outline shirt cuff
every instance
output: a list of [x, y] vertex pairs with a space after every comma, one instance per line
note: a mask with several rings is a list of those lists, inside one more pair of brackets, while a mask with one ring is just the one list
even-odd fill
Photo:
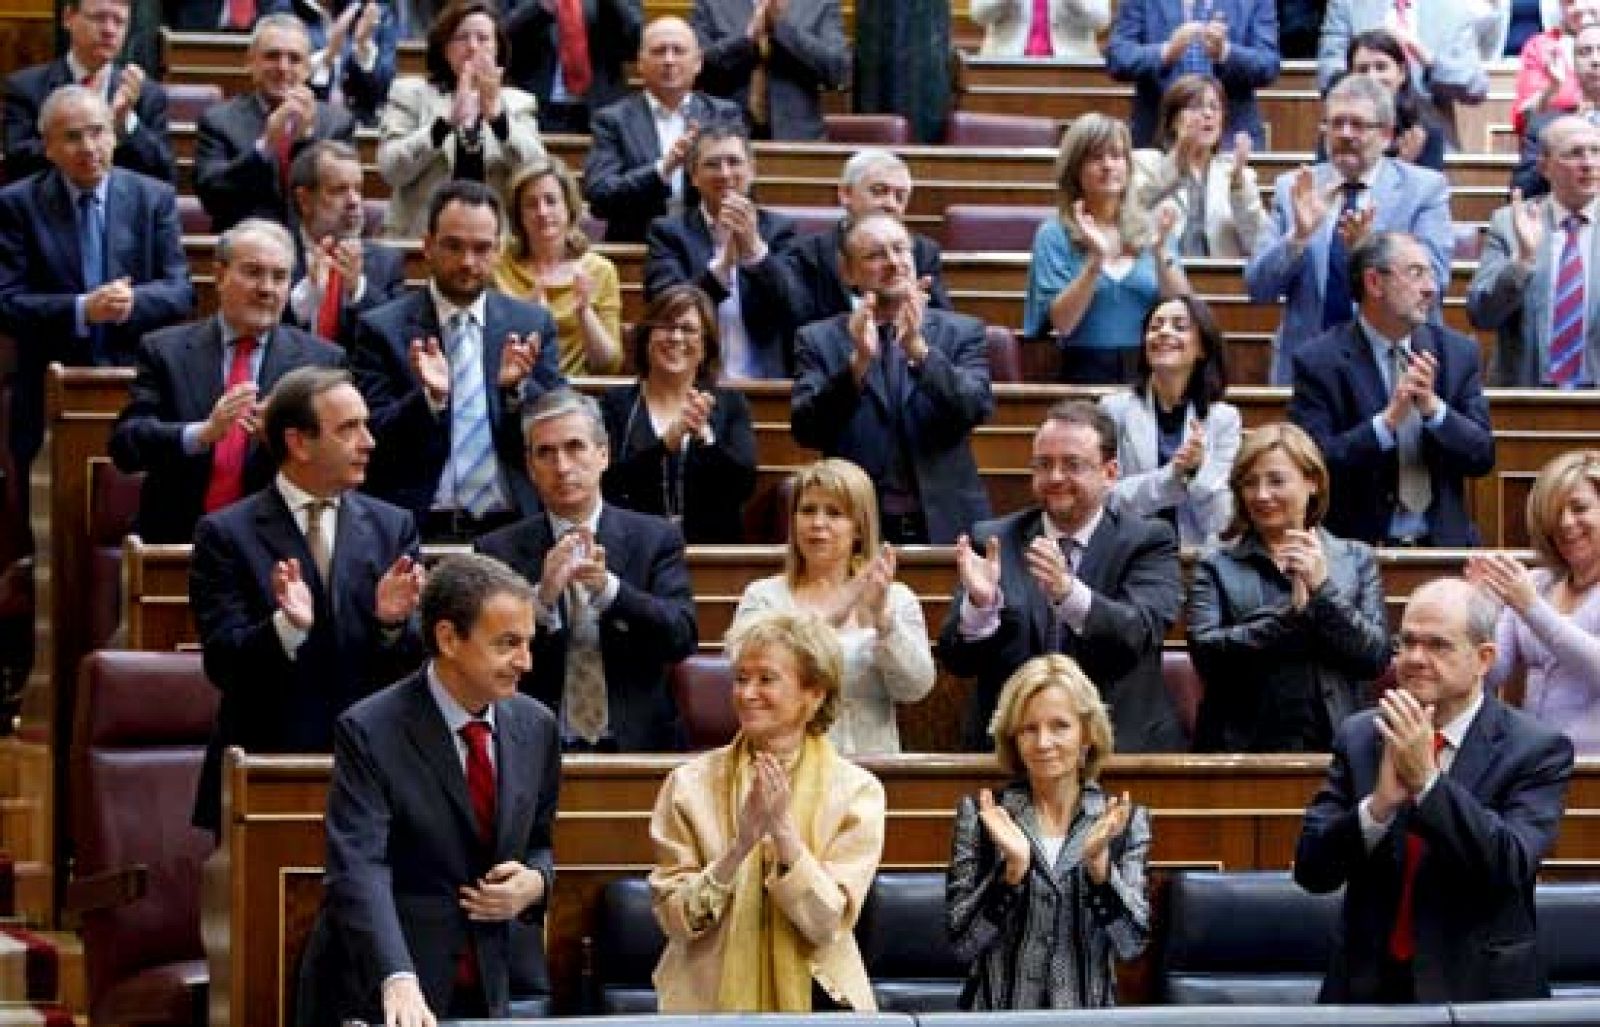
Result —
[[204, 428], [204, 422], [193, 422], [183, 425], [181, 432], [181, 444], [184, 455], [195, 456], [204, 453], [208, 448], [201, 439], [201, 433]]
[[748, 267], [756, 265], [765, 260], [769, 254], [769, 249], [765, 241], [758, 240], [757, 248], [753, 254], [742, 258], [739, 262], [741, 267]]
[[79, 337], [87, 337], [91, 330], [86, 318], [86, 304], [88, 296], [84, 294], [76, 297], [74, 303], [74, 314], [76, 334]]
[[1074, 578], [1068, 592], [1057, 605], [1056, 610], [1058, 618], [1076, 633], [1081, 633], [1091, 608], [1093, 595], [1092, 590], [1078, 578]]
[[590, 605], [598, 612], [606, 612], [615, 600], [620, 589], [620, 581], [614, 573], [608, 571], [606, 577], [606, 583], [602, 591], [592, 600]]
[[998, 630], [1000, 622], [1000, 613], [1004, 604], [1003, 595], [997, 595], [996, 600], [992, 607], [985, 609], [976, 606], [969, 597], [964, 596], [960, 605], [958, 629], [960, 637], [964, 640], [976, 641], [988, 638]]
[[363, 72], [371, 73], [376, 66], [379, 54], [378, 47], [374, 41], [369, 40], [365, 43], [356, 45], [353, 52], [356, 64]]
[[124, 138], [133, 136], [138, 130], [140, 123], [137, 113], [131, 109], [126, 116], [121, 127], [122, 134]]
[[1431, 791], [1440, 779], [1441, 773], [1436, 766], [1430, 773], [1428, 780], [1423, 787], [1417, 794], [1414, 799], [1414, 803], [1421, 803]]
[[293, 659], [309, 634], [290, 623], [285, 613], [281, 609], [273, 612], [272, 623], [286, 655]]
[[1377, 440], [1381, 449], [1387, 451], [1394, 449], [1396, 445], [1395, 434], [1390, 430], [1381, 413], [1373, 415], [1371, 422]]
[[323, 290], [315, 281], [312, 275], [308, 273], [292, 289], [289, 300], [291, 309], [297, 320], [314, 328], [315, 315], [321, 303]]
[[367, 281], [363, 273], [357, 280], [353, 294], [349, 298], [348, 302], [353, 305], [361, 302], [364, 296], [367, 285]]
[[1370, 853], [1389, 830], [1393, 820], [1379, 821], [1371, 811], [1372, 795], [1362, 799], [1357, 808], [1358, 818], [1365, 848]]
[[1424, 426], [1430, 429], [1436, 429], [1443, 424], [1448, 414], [1448, 405], [1442, 400], [1440, 400], [1434, 414], [1424, 420]]

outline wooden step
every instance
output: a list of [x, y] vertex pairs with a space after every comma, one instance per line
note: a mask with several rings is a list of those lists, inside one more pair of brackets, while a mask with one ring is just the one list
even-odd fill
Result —
[[53, 912], [53, 870], [48, 862], [25, 861], [13, 864], [14, 907], [9, 922], [24, 926], [40, 928], [51, 925]]
[[45, 849], [47, 835], [43, 832], [44, 803], [39, 797], [0, 797], [0, 848], [18, 862], [44, 862], [50, 858]]
[[52, 998], [75, 1016], [82, 1015], [87, 1016], [88, 1008], [86, 970], [81, 938], [76, 933], [55, 931], [34, 933], [51, 941], [56, 947], [58, 954], [58, 994]]

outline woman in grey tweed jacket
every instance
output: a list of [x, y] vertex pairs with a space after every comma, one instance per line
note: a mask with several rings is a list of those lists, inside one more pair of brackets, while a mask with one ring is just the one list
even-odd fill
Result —
[[990, 729], [1002, 769], [1017, 779], [994, 797], [987, 789], [959, 801], [947, 887], [947, 928], [958, 956], [971, 964], [961, 1008], [981, 1010], [1098, 1007], [1115, 1005], [1114, 959], [1134, 959], [1147, 943], [1149, 922], [1145, 867], [1152, 838], [1147, 811], [1132, 805], [1127, 796], [1108, 796], [1095, 781], [1112, 748], [1113, 730], [1095, 687], [1069, 657], [1051, 654], [1024, 663], [1003, 688]]

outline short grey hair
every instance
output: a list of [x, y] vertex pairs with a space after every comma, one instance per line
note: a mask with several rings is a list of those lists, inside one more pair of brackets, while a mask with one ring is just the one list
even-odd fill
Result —
[[252, 55], [257, 50], [262, 36], [268, 30], [276, 29], [298, 33], [305, 40], [308, 54], [311, 49], [311, 38], [306, 25], [296, 15], [286, 12], [279, 12], [263, 16], [256, 23], [252, 30], [249, 39], [248, 50]]
[[87, 102], [96, 107], [109, 124], [110, 116], [110, 109], [101, 93], [80, 84], [72, 83], [60, 87], [52, 91], [41, 106], [37, 120], [37, 128], [41, 137], [47, 135], [50, 126], [60, 108], [72, 102]]
[[1369, 76], [1352, 74], [1344, 77], [1329, 90], [1325, 98], [1325, 103], [1337, 100], [1364, 102], [1372, 105], [1375, 117], [1380, 125], [1391, 128], [1395, 125], [1396, 117], [1394, 98], [1388, 90]]
[[1408, 600], [1408, 606], [1420, 599], [1433, 597], [1439, 592], [1439, 597], [1464, 610], [1464, 627], [1466, 636], [1472, 644], [1477, 645], [1495, 640], [1501, 605], [1490, 593], [1462, 578], [1453, 576], [1432, 579], [1417, 587]]
[[287, 229], [277, 222], [262, 218], [245, 218], [221, 234], [217, 242], [216, 255], [218, 261], [224, 264], [229, 263], [234, 249], [242, 239], [249, 237], [262, 238], [275, 245], [293, 262], [295, 254], [294, 243]]
[[845, 163], [841, 172], [840, 185], [848, 189], [857, 185], [871, 172], [884, 168], [905, 171], [909, 176], [909, 169], [905, 162], [894, 152], [881, 148], [868, 148], [856, 152]]
[[599, 403], [592, 397], [567, 387], [549, 391], [539, 396], [525, 416], [524, 423], [525, 438], [530, 438], [534, 427], [539, 423], [572, 414], [580, 414], [590, 422], [592, 442], [602, 447], [608, 445], [608, 433]]

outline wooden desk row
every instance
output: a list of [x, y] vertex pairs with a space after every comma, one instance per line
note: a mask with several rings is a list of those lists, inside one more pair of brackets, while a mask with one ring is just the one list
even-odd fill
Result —
[[[276, 1027], [286, 1021], [300, 952], [320, 901], [325, 795], [332, 762], [327, 758], [250, 757], [233, 750], [226, 763], [222, 847], [207, 869], [204, 935], [208, 941], [213, 1027]], [[1154, 870], [1281, 870], [1290, 867], [1305, 805], [1325, 774], [1326, 757], [1117, 756], [1110, 761], [1102, 780], [1113, 791], [1125, 790], [1152, 812]], [[547, 948], [559, 1012], [571, 1011], [581, 985], [584, 939], [593, 934], [599, 894], [612, 878], [647, 873], [655, 860], [646, 829], [660, 783], [680, 757], [566, 757], [554, 844], [557, 877], [546, 926]], [[988, 756], [907, 756], [861, 760], [884, 784], [888, 800], [886, 843], [881, 865], [886, 870], [943, 870], [948, 864], [951, 814], [958, 799], [1002, 780]], [[1557, 848], [1542, 870], [1547, 876], [1590, 877], [1600, 868], [1600, 764], [1584, 761], [1575, 773]], [[1152, 954], [1122, 975], [1119, 1002], [1136, 1005], [1154, 1000], [1148, 985]]]

